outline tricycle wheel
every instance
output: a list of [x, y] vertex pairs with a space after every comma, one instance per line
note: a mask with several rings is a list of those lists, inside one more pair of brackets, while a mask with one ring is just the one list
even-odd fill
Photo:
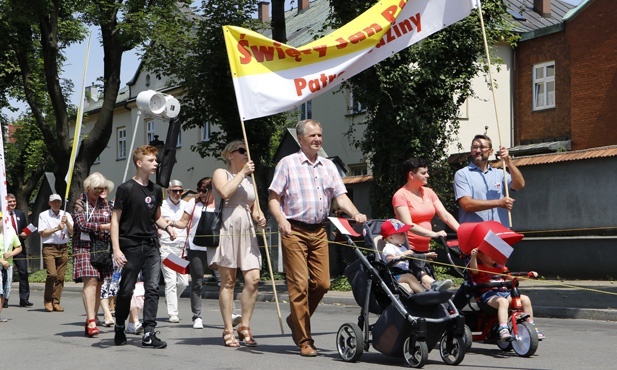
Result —
[[528, 322], [525, 321], [517, 323], [517, 327], [518, 335], [514, 336], [512, 341], [510, 342], [514, 351], [520, 356], [525, 357], [529, 357], [533, 355], [536, 351], [538, 347], [539, 343], [538, 337], [534, 326]]

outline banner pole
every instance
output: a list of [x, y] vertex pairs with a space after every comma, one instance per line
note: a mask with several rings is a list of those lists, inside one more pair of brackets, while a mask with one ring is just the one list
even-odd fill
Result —
[[126, 159], [127, 161], [123, 178], [122, 182], [123, 184], [126, 180], [130, 163], [136, 135], [138, 126], [141, 118], [142, 111], [139, 108], [137, 112], [137, 117], [134, 128], [133, 135], [131, 142], [130, 150], [126, 153]]
[[[273, 290], [277, 311], [279, 323], [281, 334], [284, 334], [284, 330], [283, 325], [281, 312], [278, 297], [276, 286], [273, 273], [271, 260], [269, 248], [266, 236], [265, 231], [262, 227], [261, 232], [266, 253], [268, 268]], [[251, 157], [248, 142], [244, 121], [245, 120], [241, 120], [241, 124], [245, 146], [246, 146], [248, 160], [250, 161]], [[250, 174], [253, 183], [255, 200], [255, 204], [260, 210], [260, 206], [258, 193], [256, 180], [255, 180], [254, 172]]]
[[75, 163], [79, 148], [83, 115], [83, 109], [85, 97], [85, 85], [87, 68], [91, 41], [91, 31], [88, 35], [87, 45], [84, 62], [84, 66], [82, 74], [82, 86], [80, 92], [80, 98], [76, 120], [73, 142], [69, 165], [69, 166], [65, 180], [66, 184], [65, 199], [63, 211], [66, 212], [67, 205], [69, 201], [70, 188], [71, 186]]
[[[492, 75], [492, 71], [489, 51], [483, 16], [482, 8], [481, 4], [481, 0], [478, 0], [478, 10], [481, 27], [482, 32], [488, 70], [493, 103], [497, 126], [499, 145], [500, 149], [502, 145], [502, 139], [499, 120], [498, 109], [496, 101], [495, 89], [494, 82]], [[509, 197], [509, 187], [507, 179], [507, 171], [505, 160], [501, 157], [502, 167], [504, 172], [505, 194], [506, 197]], [[511, 210], [509, 208], [508, 211], [509, 226], [512, 227], [512, 219]]]

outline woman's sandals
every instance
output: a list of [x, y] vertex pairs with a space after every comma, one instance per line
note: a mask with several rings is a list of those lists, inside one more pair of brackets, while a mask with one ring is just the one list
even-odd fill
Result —
[[257, 346], [257, 343], [254, 339], [251, 332], [250, 327], [242, 325], [237, 328], [238, 337], [240, 341], [244, 341], [244, 345], [251, 347]]
[[231, 330], [224, 330], [222, 336], [225, 342], [225, 346], [228, 347], [239, 347], [240, 345], [238, 341], [235, 336], [233, 329]]

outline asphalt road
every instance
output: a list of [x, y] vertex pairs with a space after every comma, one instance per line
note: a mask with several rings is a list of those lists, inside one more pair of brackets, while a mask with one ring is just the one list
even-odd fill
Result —
[[[318, 310], [313, 321], [313, 331], [319, 356], [315, 358], [302, 358], [293, 343], [288, 328], [284, 326], [285, 334], [281, 335], [275, 303], [258, 302], [251, 328], [260, 346], [254, 348], [229, 349], [223, 346], [221, 322], [217, 300], [204, 299], [204, 330], [192, 329], [189, 300], [185, 297], [180, 300], [181, 323], [177, 324], [168, 323], [163, 297], [159, 305], [159, 336], [169, 344], [168, 349], [142, 349], [140, 336], [129, 335], [129, 345], [119, 347], [113, 346], [113, 328], [103, 328], [100, 337], [93, 339], [84, 337], [84, 317], [81, 293], [65, 291], [62, 302], [65, 313], [48, 313], [43, 311], [41, 291], [33, 291], [31, 300], [37, 304], [31, 308], [20, 308], [12, 305], [1, 313], [10, 320], [0, 324], [0, 346], [5, 364], [12, 369], [155, 369], [292, 369], [297, 368], [360, 369], [384, 369], [405, 365], [404, 359], [385, 356], [372, 348], [353, 364], [341, 361], [335, 347], [336, 332], [342, 323], [356, 322], [359, 311], [357, 306], [323, 304]], [[457, 369], [615, 369], [614, 344], [617, 322], [583, 320], [538, 318], [536, 321], [548, 338], [542, 341], [536, 354], [530, 358], [521, 358], [512, 353], [504, 353], [494, 345], [475, 343]], [[443, 363], [437, 350], [433, 350], [424, 369], [453, 369]], [[289, 311], [287, 302], [280, 302], [283, 320]]]

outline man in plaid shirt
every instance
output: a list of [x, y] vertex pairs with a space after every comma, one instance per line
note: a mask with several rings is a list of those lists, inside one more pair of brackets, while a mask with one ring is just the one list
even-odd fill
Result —
[[269, 209], [278, 222], [283, 248], [283, 257], [290, 300], [291, 315], [286, 320], [291, 329], [294, 341], [299, 348], [302, 356], [313, 357], [317, 355], [311, 335], [310, 318], [330, 286], [328, 246], [328, 240], [324, 222], [329, 213], [332, 199], [335, 199], [340, 208], [346, 213], [353, 216], [356, 222], [361, 223], [366, 222], [366, 216], [360, 213], [347, 195], [346, 189], [336, 167], [330, 160], [317, 156], [322, 144], [322, 132], [321, 123], [311, 119], [298, 122], [296, 131], [301, 150], [282, 159], [276, 167], [273, 180], [269, 188]]

